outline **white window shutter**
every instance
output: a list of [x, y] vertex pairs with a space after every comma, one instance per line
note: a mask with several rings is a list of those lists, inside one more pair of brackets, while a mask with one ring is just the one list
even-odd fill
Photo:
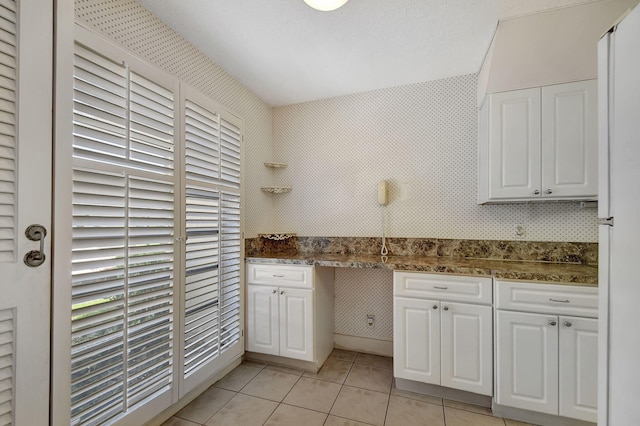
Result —
[[0, 262], [13, 262], [16, 258], [16, 184], [17, 168], [16, 153], [17, 149], [16, 132], [16, 75], [17, 59], [16, 14], [16, 1], [6, 0], [0, 3], [0, 143]]

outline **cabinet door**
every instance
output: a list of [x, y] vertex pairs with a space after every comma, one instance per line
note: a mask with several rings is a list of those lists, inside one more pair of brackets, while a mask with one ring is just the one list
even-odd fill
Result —
[[496, 367], [497, 371], [496, 402], [501, 405], [558, 415], [558, 317], [548, 315], [496, 310]]
[[540, 113], [540, 89], [536, 88], [493, 94], [490, 98], [489, 163], [489, 199], [505, 199], [536, 198], [540, 192], [540, 128], [541, 124]]
[[258, 285], [247, 285], [248, 308], [247, 313], [248, 318], [247, 333], [247, 350], [249, 351], [267, 354], [278, 355], [279, 351], [278, 298], [278, 291], [277, 287]]
[[493, 395], [493, 367], [492, 310], [491, 306], [484, 306], [445, 302], [441, 302], [441, 385], [470, 392], [487, 395]]
[[560, 391], [559, 408], [559, 415], [593, 422], [597, 422], [597, 385], [598, 319], [592, 319], [569, 317], [560, 317], [559, 365], [560, 379], [559, 387]]
[[393, 340], [394, 352], [394, 376], [400, 378], [440, 385], [440, 302], [420, 299], [413, 299], [394, 297], [394, 336]]
[[313, 290], [309, 290], [285, 288], [280, 288], [279, 300], [280, 310], [280, 356], [309, 361], [314, 361], [313, 316]]
[[579, 82], [542, 87], [542, 197], [560, 198], [593, 197], [597, 196], [597, 80], [588, 80]]

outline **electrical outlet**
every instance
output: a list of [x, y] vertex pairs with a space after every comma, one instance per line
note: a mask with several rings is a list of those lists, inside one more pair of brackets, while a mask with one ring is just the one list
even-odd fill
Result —
[[525, 225], [521, 224], [517, 224], [516, 226], [515, 224], [515, 231], [514, 235], [515, 239], [522, 240], [526, 239], [526, 229]]
[[372, 327], [374, 325], [375, 319], [375, 315], [369, 314], [368, 313], [366, 317], [367, 321], [367, 325], [370, 327]]

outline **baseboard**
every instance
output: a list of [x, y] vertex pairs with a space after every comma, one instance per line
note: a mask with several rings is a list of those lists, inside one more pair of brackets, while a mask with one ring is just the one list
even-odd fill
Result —
[[393, 357], [393, 341], [380, 340], [356, 336], [351, 336], [338, 334], [334, 334], [334, 340], [335, 348], [384, 356], [389, 357]]
[[471, 404], [484, 407], [491, 407], [492, 400], [491, 396], [477, 394], [470, 392], [449, 388], [437, 385], [423, 383], [405, 379], [395, 378], [395, 384], [398, 389], [447, 399]]
[[493, 414], [496, 416], [523, 422], [548, 426], [595, 426], [596, 423], [548, 414], [500, 405], [493, 403], [492, 408]]
[[245, 359], [253, 361], [257, 361], [269, 364], [277, 365], [285, 367], [294, 368], [314, 373], [318, 371], [321, 366], [316, 362], [305, 361], [273, 355], [250, 352], [246, 351], [245, 354]]

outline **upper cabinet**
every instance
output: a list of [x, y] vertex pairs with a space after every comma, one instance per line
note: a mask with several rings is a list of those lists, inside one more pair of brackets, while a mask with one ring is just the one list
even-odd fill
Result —
[[597, 84], [595, 79], [577, 82], [490, 94], [479, 112], [479, 160], [478, 203], [494, 203], [556, 200], [597, 200]]

